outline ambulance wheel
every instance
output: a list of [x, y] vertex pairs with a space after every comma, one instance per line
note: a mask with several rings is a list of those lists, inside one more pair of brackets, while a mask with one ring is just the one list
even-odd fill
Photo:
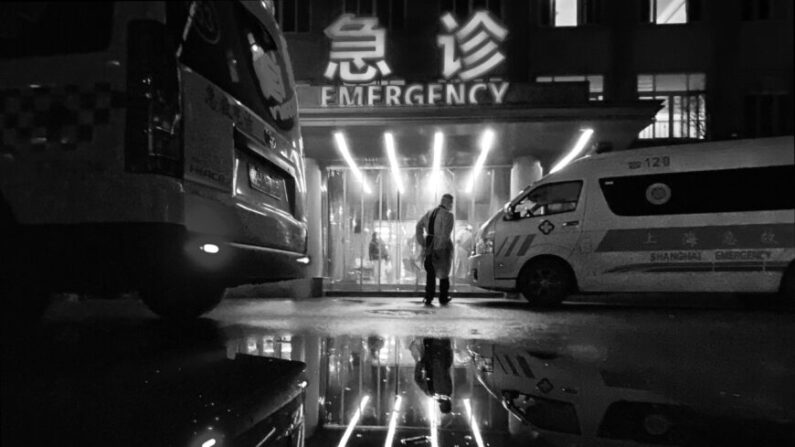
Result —
[[518, 287], [523, 296], [533, 305], [546, 307], [560, 304], [565, 297], [575, 290], [575, 280], [572, 272], [568, 265], [563, 261], [551, 258], [545, 258], [532, 261], [524, 266], [520, 273], [518, 280]]
[[172, 320], [189, 320], [197, 318], [215, 308], [220, 302], [223, 297], [225, 290], [222, 284], [197, 278], [183, 277], [185, 278], [155, 281], [140, 291], [141, 299], [150, 310], [161, 317]]

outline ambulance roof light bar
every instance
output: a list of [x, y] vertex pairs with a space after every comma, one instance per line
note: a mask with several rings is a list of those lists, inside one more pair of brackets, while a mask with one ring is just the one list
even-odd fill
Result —
[[589, 129], [582, 129], [581, 134], [577, 142], [570, 152], [550, 170], [550, 174], [557, 172], [566, 166], [578, 156], [584, 149], [594, 133], [593, 129], [587, 128]]
[[493, 129], [486, 129], [483, 133], [480, 140], [480, 153], [473, 168], [472, 172], [466, 187], [466, 192], [471, 194], [474, 189], [474, 185], [477, 177], [481, 172], [487, 156], [494, 143], [495, 135]]
[[391, 168], [393, 180], [399, 193], [403, 194], [404, 190], [400, 173], [400, 169], [397, 161], [394, 138], [392, 132], [384, 132], [384, 139], [387, 153]]
[[341, 154], [350, 168], [354, 175], [361, 183], [365, 193], [368, 194], [373, 193], [363, 174], [353, 159], [349, 150], [347, 144], [344, 134], [341, 132], [335, 132], [334, 136], [338, 150]]

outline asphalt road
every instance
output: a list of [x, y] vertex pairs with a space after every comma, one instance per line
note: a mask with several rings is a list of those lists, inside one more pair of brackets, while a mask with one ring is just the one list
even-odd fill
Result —
[[[379, 350], [407, 352], [410, 340], [452, 340], [455, 352], [455, 367], [467, 368], [467, 349], [521, 350], [532, 364], [533, 371], [546, 368], [553, 383], [560, 373], [573, 383], [585, 381], [583, 371], [598, 371], [605, 380], [623, 383], [625, 388], [641, 389], [668, 402], [699, 411], [710, 426], [721, 420], [732, 426], [738, 421], [755, 421], [763, 425], [746, 436], [775, 446], [790, 429], [795, 433], [795, 313], [786, 309], [749, 309], [731, 297], [711, 296], [627, 296], [577, 297], [557, 309], [536, 310], [517, 300], [461, 298], [444, 307], [424, 307], [419, 298], [327, 298], [300, 300], [278, 299], [228, 299], [187, 331], [170, 329], [135, 299], [101, 300], [62, 299], [50, 308], [41, 323], [4, 339], [4, 367], [4, 378], [13, 373], [13, 386], [3, 379], [3, 433], [25, 422], [25, 415], [8, 419], [9, 406], [25, 387], [40, 390], [32, 395], [42, 397], [46, 389], [59, 387], [54, 382], [60, 368], [74, 370], [75, 358], [86, 364], [102, 364], [86, 374], [101, 376], [115, 370], [133, 370], [139, 359], [169, 356], [173, 349], [193, 351], [207, 345], [230, 356], [236, 351], [293, 358], [310, 364], [308, 378], [321, 399], [332, 402], [331, 369], [320, 372], [312, 370], [347, 348], [354, 358], [377, 360]], [[491, 425], [491, 445], [511, 445], [508, 423], [497, 421]], [[346, 425], [345, 404], [339, 412], [308, 416], [313, 427], [319, 418], [332, 427]], [[342, 432], [325, 430], [312, 438], [314, 445], [336, 444]], [[368, 445], [368, 437], [359, 435], [358, 445]], [[379, 425], [383, 415], [375, 414], [372, 424]], [[45, 376], [39, 374], [43, 368], [52, 370]], [[314, 348], [320, 358], [310, 358]], [[759, 437], [763, 431], [773, 438]]]

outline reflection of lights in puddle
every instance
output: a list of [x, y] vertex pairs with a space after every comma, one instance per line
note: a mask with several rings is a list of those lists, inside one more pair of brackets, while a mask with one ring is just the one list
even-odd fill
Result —
[[395, 399], [395, 402], [390, 420], [387, 437], [384, 446], [386, 447], [390, 447], [392, 446], [397, 423], [398, 418], [402, 401], [402, 397], [398, 395]]
[[463, 400], [467, 413], [468, 419], [478, 447], [483, 447], [484, 443], [478, 426], [473, 414], [470, 401], [468, 398]]
[[432, 447], [438, 447], [438, 438], [437, 421], [436, 406], [436, 402], [433, 398], [429, 397], [427, 400], [428, 417], [430, 426], [430, 439]]
[[351, 435], [362, 413], [368, 402], [370, 397], [369, 395], [365, 395], [362, 399], [357, 410], [351, 420], [343, 436], [338, 445], [338, 447], [342, 447], [346, 446]]

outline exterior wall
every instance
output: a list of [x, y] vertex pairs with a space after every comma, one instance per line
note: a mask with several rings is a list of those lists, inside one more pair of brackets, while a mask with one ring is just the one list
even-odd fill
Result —
[[[640, 23], [641, 0], [602, 0], [600, 24], [561, 28], [540, 26], [540, 0], [502, 0], [502, 19], [509, 29], [509, 36], [504, 45], [508, 58], [501, 75], [512, 82], [529, 82], [539, 75], [566, 74], [601, 74], [605, 76], [605, 102], [625, 102], [637, 99], [637, 74], [702, 72], [707, 74], [708, 139], [724, 139], [748, 136], [744, 128], [744, 99], [750, 93], [784, 93], [783, 116], [776, 117], [780, 133], [792, 134], [793, 62], [793, 2], [789, 0], [771, 0], [770, 20], [743, 21], [741, 17], [742, 0], [699, 0], [701, 20], [679, 25], [657, 25]], [[440, 0], [407, 0], [405, 29], [387, 31], [387, 57], [395, 75], [410, 81], [430, 81], [439, 79], [440, 55], [435, 43], [442, 9]], [[322, 32], [342, 11], [341, 0], [310, 0], [310, 26], [309, 33], [286, 33], [297, 81], [311, 84], [327, 83], [323, 76], [330, 43]]]

